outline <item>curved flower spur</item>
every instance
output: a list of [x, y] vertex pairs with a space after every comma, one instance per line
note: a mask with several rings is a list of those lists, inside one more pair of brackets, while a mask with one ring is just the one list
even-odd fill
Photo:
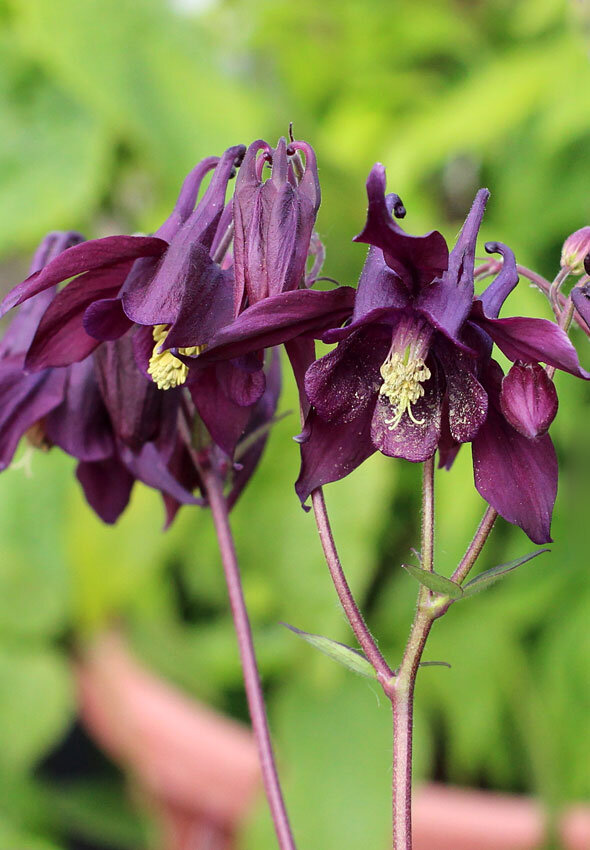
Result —
[[[523, 382], [517, 388], [513, 372], [502, 396], [490, 371], [492, 341], [522, 370], [522, 364], [538, 365], [539, 361], [587, 379], [590, 375], [581, 368], [574, 348], [563, 330], [547, 319], [497, 318], [501, 305], [518, 280], [513, 253], [504, 246], [490, 242], [486, 249], [504, 254], [504, 268], [482, 296], [474, 301], [474, 263], [476, 240], [489, 193], [480, 189], [451, 253], [438, 230], [419, 237], [406, 234], [391, 215], [402, 218], [406, 211], [398, 195], [385, 196], [385, 169], [377, 163], [367, 179], [368, 215], [364, 231], [354, 239], [371, 245], [359, 283], [351, 324], [324, 332], [322, 339], [339, 345], [310, 366], [305, 376], [305, 390], [312, 408], [301, 436], [302, 468], [295, 489], [303, 502], [316, 487], [343, 478], [377, 449], [388, 456], [420, 462], [430, 458], [440, 446], [442, 463], [449, 466], [461, 443], [474, 442], [475, 484], [481, 495], [509, 521], [520, 525], [535, 542], [547, 542], [556, 486], [556, 464], [547, 463], [553, 450], [548, 436], [515, 429], [514, 424], [524, 419], [530, 393]], [[551, 382], [535, 383], [546, 431], [554, 404], [554, 389]]]

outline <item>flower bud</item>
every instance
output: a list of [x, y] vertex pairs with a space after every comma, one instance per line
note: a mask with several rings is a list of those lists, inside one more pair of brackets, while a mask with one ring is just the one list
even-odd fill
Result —
[[555, 386], [545, 370], [537, 363], [528, 363], [516, 362], [502, 381], [500, 400], [502, 412], [510, 424], [524, 436], [532, 439], [546, 433], [557, 413], [558, 401]]
[[562, 249], [561, 260], [561, 266], [569, 269], [570, 273], [577, 275], [584, 274], [584, 262], [587, 256], [590, 255], [590, 226], [586, 226], [571, 234], [565, 241]]

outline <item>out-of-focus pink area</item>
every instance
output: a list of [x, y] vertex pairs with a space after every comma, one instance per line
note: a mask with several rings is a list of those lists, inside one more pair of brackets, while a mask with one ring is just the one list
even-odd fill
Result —
[[164, 850], [224, 850], [230, 846], [233, 833], [251, 807], [259, 785], [259, 772], [256, 749], [249, 731], [239, 724], [219, 715], [198, 702], [189, 698], [142, 667], [132, 656], [119, 636], [110, 633], [97, 641], [76, 666], [81, 718], [94, 740], [117, 762], [128, 770], [137, 787], [157, 814], [162, 826]]
[[[104, 635], [76, 666], [81, 717], [92, 737], [113, 759], [127, 769], [161, 826], [161, 850], [236, 850], [234, 838], [240, 824], [251, 809], [260, 786], [256, 748], [248, 730], [187, 697], [145, 669], [134, 659], [118, 634]], [[536, 850], [543, 845], [545, 819], [541, 806], [527, 798], [429, 784], [416, 791], [414, 806], [414, 850]], [[565, 850], [590, 850], [590, 809], [579, 806], [568, 811], [562, 819], [560, 831]]]
[[[416, 794], [414, 808], [414, 850], [536, 850], [543, 846], [545, 817], [540, 805], [528, 798], [473, 790], [435, 785], [422, 787]], [[560, 833], [564, 847], [568, 850], [590, 850], [590, 809], [579, 807], [566, 812], [561, 822]]]

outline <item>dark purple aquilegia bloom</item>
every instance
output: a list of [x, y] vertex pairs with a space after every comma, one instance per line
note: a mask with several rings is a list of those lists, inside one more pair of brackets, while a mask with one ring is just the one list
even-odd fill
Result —
[[[473, 302], [475, 243], [489, 192], [480, 189], [451, 254], [438, 230], [418, 237], [405, 233], [392, 217], [406, 215], [398, 195], [385, 196], [385, 172], [381, 165], [374, 166], [367, 182], [369, 205], [366, 227], [356, 240], [371, 244], [360, 280], [350, 325], [323, 333], [324, 342], [339, 342], [336, 348], [310, 366], [305, 377], [305, 391], [312, 406], [301, 438], [302, 466], [296, 489], [302, 501], [318, 486], [342, 478], [377, 450], [388, 456], [419, 462], [431, 457], [441, 444], [450, 452], [463, 443], [474, 441], [479, 433], [501, 435], [500, 439], [474, 444], [476, 484], [481, 494], [509, 521], [518, 523], [537, 543], [549, 539], [549, 519], [555, 494], [556, 468], [543, 469], [549, 437], [520, 435], [505, 417], [500, 404], [500, 391], [490, 376], [490, 356], [492, 340], [511, 360], [535, 365], [539, 360], [582, 377], [587, 377], [567, 336], [554, 323], [541, 319], [497, 319], [500, 305], [518, 280], [513, 254], [503, 246], [490, 246], [504, 254], [505, 266], [482, 300]], [[522, 395], [507, 388], [505, 403], [517, 420], [524, 419]], [[507, 490], [507, 476], [514, 482], [509, 495], [488, 484], [495, 463], [502, 469], [502, 489]], [[516, 441], [510, 454], [501, 449], [508, 429], [524, 441]], [[486, 476], [480, 475], [483, 454]], [[519, 478], [526, 471], [525, 484]]]

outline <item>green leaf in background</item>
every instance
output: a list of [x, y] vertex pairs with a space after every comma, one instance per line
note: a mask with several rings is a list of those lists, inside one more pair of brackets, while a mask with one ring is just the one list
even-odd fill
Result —
[[57, 737], [63, 734], [72, 717], [74, 697], [69, 670], [62, 656], [56, 651], [46, 648], [29, 647], [25, 645], [0, 645], [0, 739], [2, 743], [0, 750], [0, 769], [9, 772], [26, 770], [37, 762], [54, 744]]
[[452, 599], [460, 599], [463, 593], [461, 586], [450, 579], [431, 571], [427, 571], [415, 565], [409, 564], [402, 564], [402, 568], [405, 570], [422, 585], [437, 593], [447, 596]]
[[13, 825], [0, 814], [0, 847], [4, 850], [66, 850], [62, 845], [41, 836], [37, 836], [25, 830], [23, 830]]
[[308, 633], [298, 629], [290, 624], [283, 623], [287, 628], [307, 642], [338, 663], [350, 670], [367, 678], [376, 679], [376, 674], [372, 666], [363, 653], [346, 645], [322, 636]]
[[507, 563], [498, 565], [480, 574], [462, 586], [463, 594], [463, 598], [471, 596], [487, 588], [493, 584], [504, 575], [541, 554], [551, 550], [544, 548]]

